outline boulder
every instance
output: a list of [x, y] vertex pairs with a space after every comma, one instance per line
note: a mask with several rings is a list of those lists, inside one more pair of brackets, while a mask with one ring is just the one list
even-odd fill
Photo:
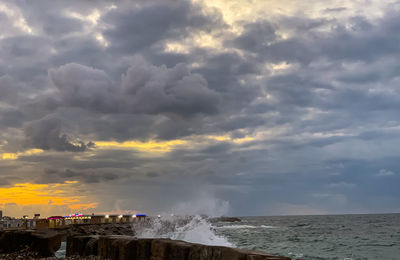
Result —
[[215, 219], [216, 221], [225, 222], [241, 222], [241, 219], [236, 217], [220, 217]]
[[53, 256], [56, 251], [60, 248], [61, 244], [61, 236], [55, 232], [45, 232], [23, 231], [5, 231], [0, 234], [0, 253], [11, 253], [23, 250], [24, 249], [29, 248], [29, 250], [36, 252], [40, 256], [46, 257]]
[[4, 231], [0, 233], [0, 253], [10, 253], [18, 251], [24, 249], [32, 243], [32, 239], [31, 232], [21, 231]]
[[32, 232], [31, 234], [33, 238], [32, 243], [30, 246], [31, 250], [35, 251], [41, 256], [47, 257], [52, 256], [54, 256], [55, 252], [58, 251], [61, 246], [61, 235], [60, 235], [55, 232], [48, 232], [44, 233]]
[[[96, 239], [96, 236], [68, 236], [67, 239], [66, 256], [78, 255], [83, 256], [92, 255], [97, 255], [97, 245], [98, 243]], [[94, 246], [96, 247], [96, 251], [91, 252], [91, 251]], [[92, 241], [90, 246], [88, 242]]]

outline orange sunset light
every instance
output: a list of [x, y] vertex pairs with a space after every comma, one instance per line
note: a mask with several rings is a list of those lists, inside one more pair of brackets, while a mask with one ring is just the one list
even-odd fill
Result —
[[76, 195], [70, 196], [77, 193], [73, 191], [73, 185], [77, 185], [77, 181], [67, 181], [63, 183], [51, 184], [42, 184], [22, 183], [14, 184], [13, 186], [9, 187], [0, 188], [0, 204], [4, 205], [13, 203], [20, 206], [35, 205], [43, 205], [66, 206], [73, 210], [93, 208], [97, 207], [97, 202], [88, 202], [86, 196]]

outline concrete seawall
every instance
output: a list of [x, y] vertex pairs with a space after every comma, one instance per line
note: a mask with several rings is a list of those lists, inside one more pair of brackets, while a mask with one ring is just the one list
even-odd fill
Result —
[[55, 232], [44, 232], [46, 233], [31, 231], [0, 231], [0, 253], [11, 253], [19, 251], [29, 247], [31, 250], [36, 252], [38, 256], [48, 257], [49, 256], [53, 256], [56, 251], [60, 248], [61, 242], [61, 236]]
[[292, 260], [287, 257], [274, 256], [258, 252], [254, 252], [238, 249], [219, 246], [210, 246], [185, 242], [181, 241], [166, 239], [140, 239], [129, 236], [113, 236], [71, 236], [67, 238], [67, 256], [77, 255], [82, 256], [94, 255], [109, 259], [118, 260], [210, 260]]

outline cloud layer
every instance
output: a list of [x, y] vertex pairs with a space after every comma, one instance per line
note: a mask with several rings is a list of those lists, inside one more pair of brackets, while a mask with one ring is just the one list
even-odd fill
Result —
[[[216, 205], [222, 205], [234, 215], [322, 213], [399, 212], [400, 193], [395, 184], [399, 181], [397, 152], [400, 124], [398, 112], [400, 102], [399, 81], [399, 4], [371, 1], [370, 8], [363, 8], [362, 1], [341, 1], [340, 5], [321, 1], [305, 5], [291, 1], [250, 4], [238, 0], [238, 6], [228, 1], [122, 1], [111, 4], [107, 1], [72, 1], [68, 5], [45, 0], [34, 3], [3, 0], [0, 5], [0, 184], [5, 193], [22, 183], [53, 185], [76, 184], [76, 192], [85, 190], [84, 200], [73, 203], [95, 206], [94, 211], [137, 210], [152, 213], [182, 210], [182, 205], [196, 205], [208, 213]], [[17, 214], [23, 207], [10, 201], [0, 206]], [[68, 209], [66, 205], [42, 209], [53, 213]]]

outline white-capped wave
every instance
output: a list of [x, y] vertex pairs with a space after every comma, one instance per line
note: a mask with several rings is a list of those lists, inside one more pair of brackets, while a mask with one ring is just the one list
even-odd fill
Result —
[[205, 244], [206, 245], [213, 245], [233, 247], [234, 245], [227, 240], [224, 236], [216, 234], [210, 222], [206, 219], [200, 216], [188, 217], [179, 217], [175, 216], [173, 217], [166, 217], [154, 218], [146, 227], [134, 227], [136, 231], [136, 236], [142, 238], [168, 238], [176, 240], [181, 240], [193, 243]]
[[274, 226], [260, 225], [262, 226], [246, 225], [224, 225], [226, 226], [215, 227], [218, 229], [249, 229], [266, 228], [274, 228]]
[[228, 225], [224, 226], [216, 227], [219, 229], [253, 229], [257, 228], [257, 226], [247, 225]]
[[266, 225], [261, 225], [262, 228], [275, 228], [277, 227]]

